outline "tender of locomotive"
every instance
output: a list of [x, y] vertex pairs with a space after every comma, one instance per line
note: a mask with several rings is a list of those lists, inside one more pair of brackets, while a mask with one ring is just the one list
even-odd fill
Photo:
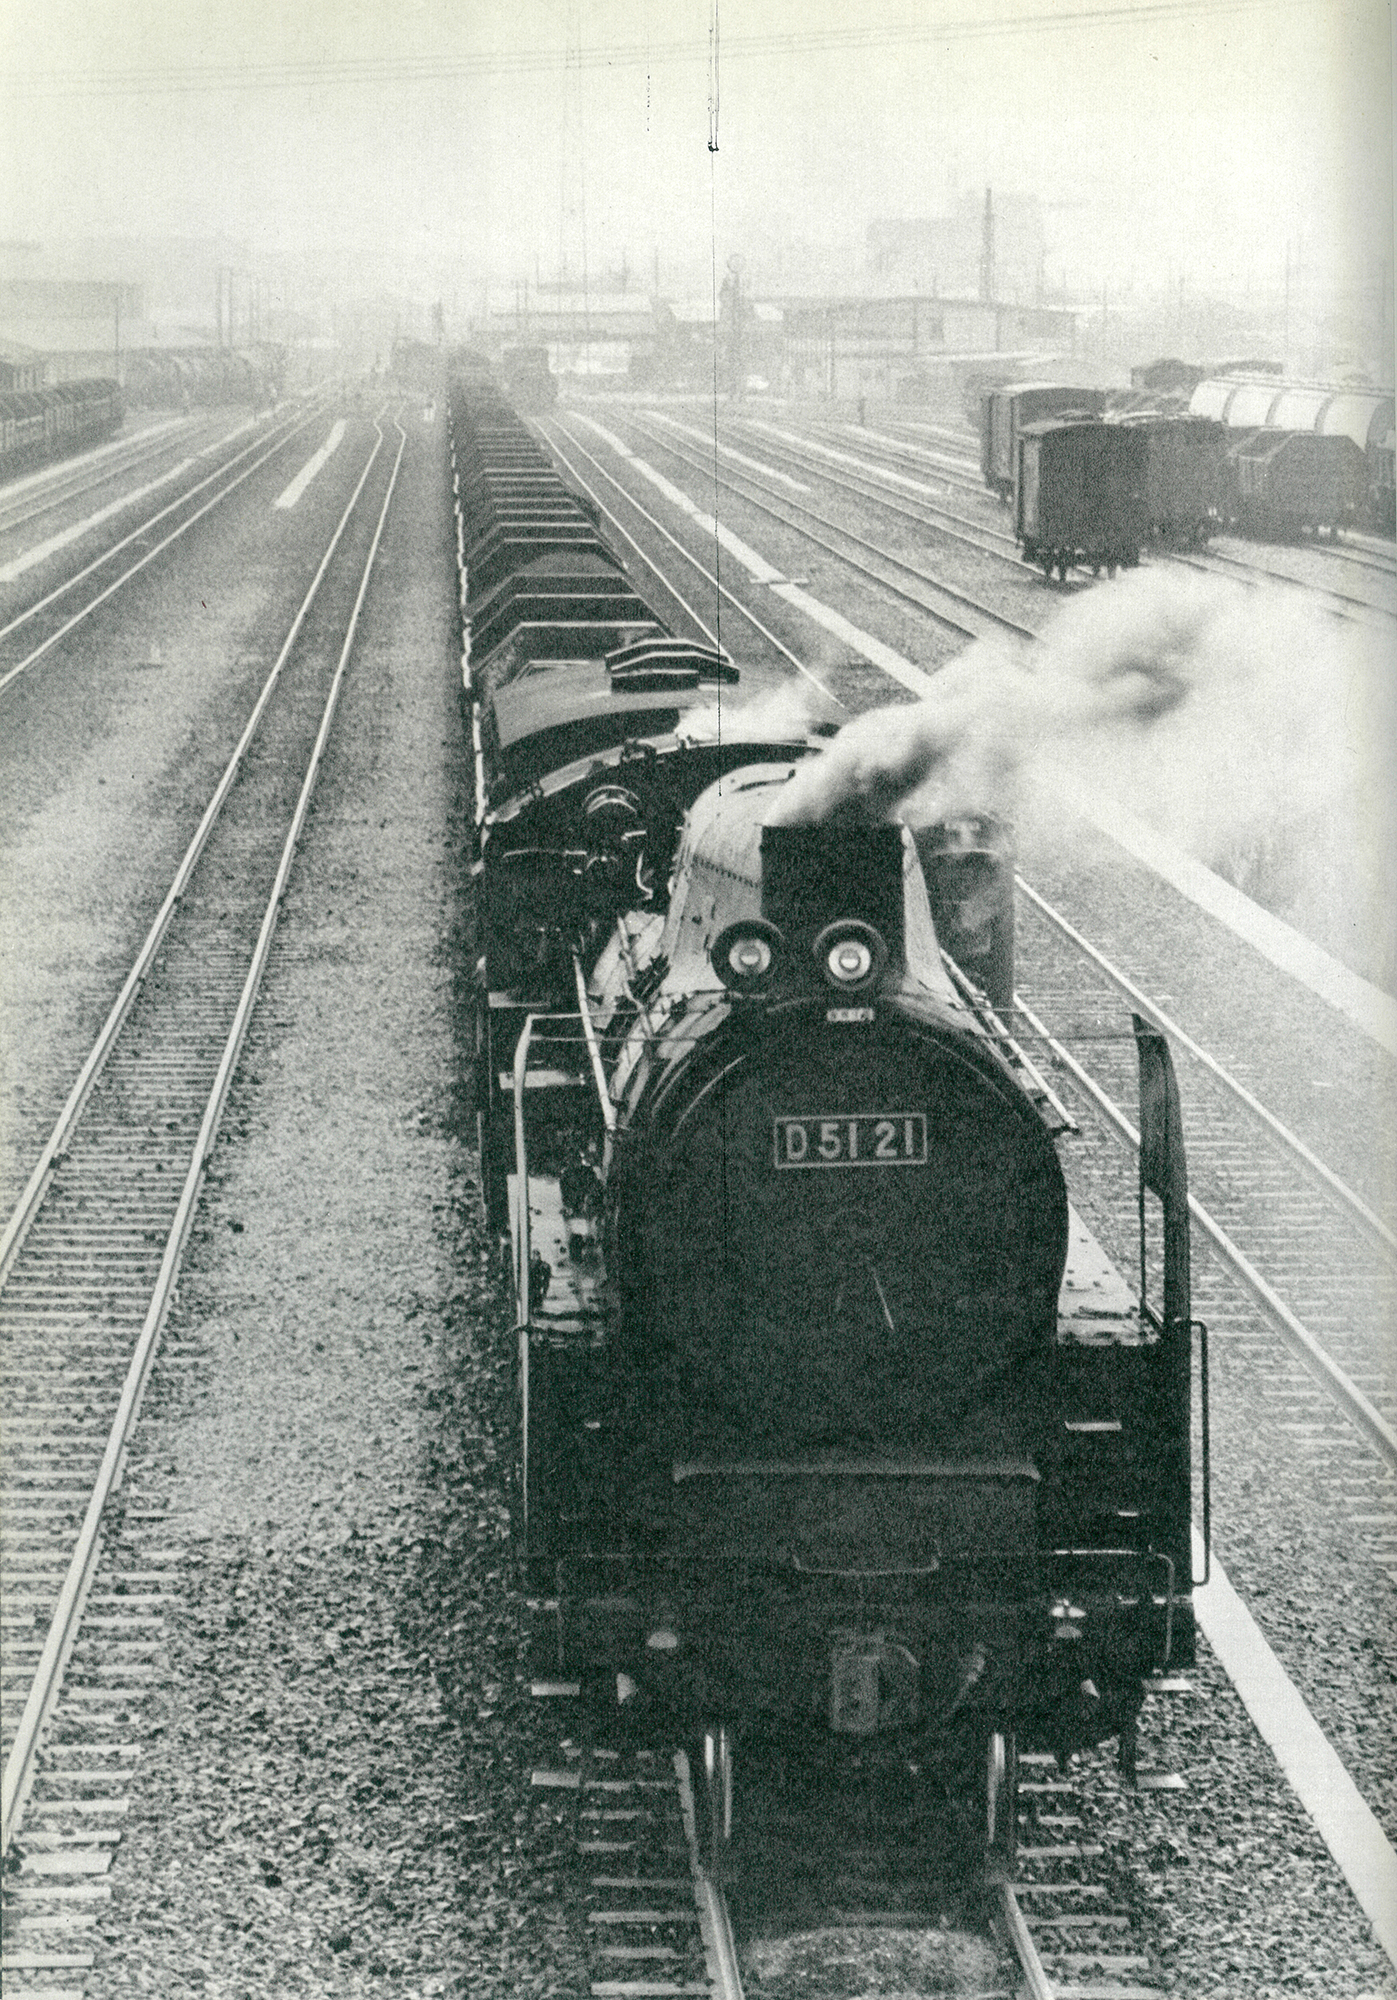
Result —
[[1145, 1678], [1192, 1655], [1189, 1226], [1178, 1110], [1166, 1047], [1140, 1024], [1142, 1269], [1160, 1298], [1133, 1298], [1069, 1204], [1055, 1144], [1067, 1117], [993, 1012], [1012, 998], [1012, 862], [1003, 829], [975, 817], [912, 832], [898, 824], [787, 823], [793, 779], [821, 742], [746, 743], [702, 726], [729, 662], [667, 636], [522, 425], [480, 386], [453, 396], [466, 689], [476, 750], [481, 1164], [491, 1210], [509, 1229], [517, 1325], [513, 1530], [523, 1572], [548, 1621], [545, 1675], [623, 1705], [654, 1706], [705, 1743], [719, 1827], [737, 1731], [790, 1732], [834, 1758], [884, 1745], [951, 1773], [983, 1773], [987, 1836], [1005, 1847], [1016, 1741], [1068, 1752], [1118, 1734], [1127, 1765]]

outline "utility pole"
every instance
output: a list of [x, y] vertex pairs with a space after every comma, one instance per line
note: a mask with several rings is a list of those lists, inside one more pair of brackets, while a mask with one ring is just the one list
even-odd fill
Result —
[[995, 296], [995, 227], [991, 189], [986, 187], [982, 223], [981, 250], [979, 277], [979, 295], [982, 302], [992, 302]]
[[119, 386], [121, 379], [120, 317], [121, 309], [121, 286], [118, 282], [113, 285], [115, 378]]

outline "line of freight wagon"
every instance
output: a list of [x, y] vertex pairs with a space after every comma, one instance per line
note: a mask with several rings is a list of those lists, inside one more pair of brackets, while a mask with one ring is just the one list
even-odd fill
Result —
[[1228, 422], [1194, 408], [1184, 415], [1108, 410], [1105, 390], [1025, 382], [990, 390], [981, 403], [981, 466], [986, 484], [1014, 507], [1015, 532], [1025, 560], [1064, 579], [1069, 566], [1082, 565], [1096, 572], [1137, 564], [1143, 547], [1195, 546], [1228, 527], [1273, 541], [1382, 522], [1383, 488], [1364, 450], [1349, 435]]

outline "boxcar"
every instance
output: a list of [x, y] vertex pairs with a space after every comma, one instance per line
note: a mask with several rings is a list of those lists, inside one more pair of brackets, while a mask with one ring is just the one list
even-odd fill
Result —
[[1172, 547], [1197, 545], [1218, 529], [1225, 516], [1229, 477], [1226, 428], [1218, 421], [1200, 417], [1163, 415], [1157, 411], [1124, 416], [1121, 420], [1139, 429], [1146, 439], [1145, 498], [1147, 529], [1151, 539]]
[[1018, 383], [992, 389], [983, 398], [981, 412], [981, 458], [984, 483], [1006, 500], [1012, 498], [1017, 458], [1017, 437], [1025, 425], [1064, 415], [1100, 416], [1105, 406], [1105, 391], [1042, 383]]
[[1033, 423], [1019, 430], [1014, 523], [1025, 561], [1041, 566], [1047, 577], [1055, 567], [1061, 580], [1070, 565], [1084, 565], [1095, 571], [1135, 565], [1148, 535], [1146, 492], [1147, 436], [1140, 426], [1087, 420]]

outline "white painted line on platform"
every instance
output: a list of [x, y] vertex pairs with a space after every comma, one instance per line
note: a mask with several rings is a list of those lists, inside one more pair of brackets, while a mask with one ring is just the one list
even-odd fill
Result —
[[1397, 1002], [1277, 918], [1270, 914], [1112, 799], [1061, 780], [1057, 787], [1064, 799], [1150, 869], [1228, 927], [1266, 959], [1317, 994], [1391, 1054], [1397, 1055]]
[[0, 491], [0, 497], [7, 499], [61, 475], [153, 438], [181, 424], [189, 424], [193, 419], [178, 416], [121, 435], [100, 446], [62, 458], [20, 478], [5, 481]]
[[[1194, 1591], [1195, 1614], [1202, 1631], [1373, 1926], [1378, 1943], [1397, 1965], [1397, 1853], [1228, 1579], [1214, 1553], [1209, 1584]], [[1202, 1570], [1203, 1546], [1196, 1527], [1193, 1532], [1195, 1570]]]
[[626, 460], [673, 504], [707, 534], [716, 534], [721, 547], [731, 555], [759, 582], [773, 584], [782, 581], [782, 572], [770, 564], [747, 544], [700, 509], [686, 494], [646, 461], [633, 452], [621, 439], [590, 417], [580, 417], [578, 421], [587, 424], [620, 456]]
[[[780, 482], [798, 492], [807, 493], [811, 490], [808, 485], [781, 470], [749, 456], [727, 443], [720, 441], [720, 450], [727, 458]], [[711, 445], [713, 441], [711, 435], [674, 417], [666, 412], [656, 411], [655, 416], [658, 421], [706, 445]]]
[[[1384, 1048], [1397, 1055], [1397, 1002], [1241, 893], [1109, 797], [1058, 780], [1057, 789], [1070, 805], [1192, 902], [1223, 923], [1262, 956], [1322, 998]], [[919, 697], [931, 693], [936, 677], [785, 578], [763, 557], [719, 524], [719, 543], [756, 579]], [[578, 417], [708, 534], [715, 533], [714, 519], [594, 418]]]
[[195, 464], [194, 458], [186, 458], [162, 474], [155, 480], [123, 494], [93, 514], [73, 524], [0, 567], [0, 584], [12, 581], [29, 569], [168, 483]]
[[839, 638], [914, 694], [924, 697], [932, 692], [935, 676], [862, 629], [794, 583], [778, 581], [772, 584], [773, 592]]
[[345, 421], [341, 419], [335, 422], [326, 441], [311, 457], [274, 503], [275, 509], [289, 509], [295, 507], [304, 492], [339, 446], [346, 429]]

